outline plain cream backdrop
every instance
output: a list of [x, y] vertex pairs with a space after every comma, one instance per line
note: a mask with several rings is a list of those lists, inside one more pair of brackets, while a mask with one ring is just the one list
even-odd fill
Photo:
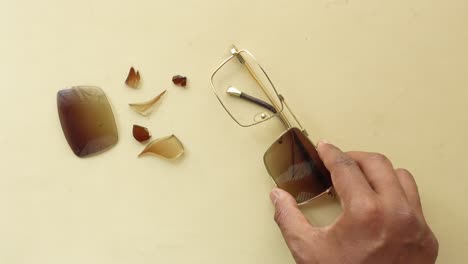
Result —
[[[467, 202], [468, 164], [466, 157], [468, 126], [468, 2], [464, 0], [371, 0], [225, 1], [213, 0], [191, 1], [57, 1], [2, 1], [0, 5], [1, 146], [0, 179], [0, 262], [12, 264], [29, 263], [114, 263], [294, 263], [272, 219], [273, 211], [268, 198], [272, 185], [262, 164], [262, 154], [281, 131], [278, 121], [248, 129], [238, 127], [224, 112], [213, 95], [209, 83], [210, 72], [228, 55], [230, 43], [249, 49], [267, 69], [278, 88], [293, 107], [314, 140], [325, 138], [346, 150], [378, 151], [387, 154], [396, 166], [410, 169], [418, 181], [427, 219], [440, 240], [440, 263], [464, 263], [468, 256]], [[88, 84], [101, 86], [110, 98], [118, 122], [120, 141], [116, 147], [102, 155], [83, 160], [75, 157], [63, 137], [56, 111], [56, 92], [64, 87]], [[176, 133], [188, 149], [185, 157], [176, 163], [152, 157], [135, 158], [142, 148], [130, 135], [134, 122], [149, 127], [155, 137]], [[339, 212], [339, 204], [326, 198], [304, 208], [312, 222], [322, 225], [332, 222]], [[168, 93], [158, 110], [146, 119], [128, 109], [128, 103], [147, 99], [168, 88]], [[131, 64], [141, 71], [144, 86], [136, 92], [122, 84]], [[186, 90], [171, 85], [170, 78], [175, 74], [189, 75], [189, 86]]]

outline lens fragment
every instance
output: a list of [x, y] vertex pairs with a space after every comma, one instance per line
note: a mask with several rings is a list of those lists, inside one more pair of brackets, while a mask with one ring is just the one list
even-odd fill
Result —
[[118, 134], [114, 116], [108, 100], [105, 94], [101, 88], [92, 86], [80, 86], [62, 90], [57, 93], [57, 100], [58, 112], [63, 132], [73, 152], [79, 157], [85, 157], [105, 150], [115, 145], [118, 140]]
[[175, 159], [181, 157], [184, 153], [184, 148], [180, 140], [174, 135], [169, 136], [161, 138], [155, 140], [150, 143], [146, 147], [139, 155], [140, 157], [146, 154], [153, 154], [168, 159]]
[[138, 88], [140, 81], [140, 75], [139, 71], [134, 71], [136, 70], [132, 67], [131, 67], [126, 80], [125, 82], [127, 86], [128, 86], [135, 89], [136, 88]]
[[136, 140], [140, 142], [143, 142], [148, 140], [151, 138], [151, 134], [150, 134], [148, 129], [145, 127], [137, 125], [134, 125], [133, 128], [133, 135]]
[[166, 90], [164, 91], [154, 98], [148, 101], [140, 103], [132, 103], [128, 105], [133, 109], [133, 110], [142, 115], [145, 116], [149, 115], [152, 111], [153, 110], [153, 106], [157, 103], [166, 92], [168, 90]]
[[183, 87], [186, 87], [187, 83], [187, 77], [179, 75], [174, 75], [176, 76], [173, 76], [172, 80], [175, 85]]

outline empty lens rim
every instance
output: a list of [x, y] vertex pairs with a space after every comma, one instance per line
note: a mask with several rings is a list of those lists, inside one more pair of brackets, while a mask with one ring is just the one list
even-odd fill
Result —
[[[271, 80], [265, 69], [261, 66], [253, 55], [249, 51], [245, 50], [239, 50], [237, 53], [233, 54], [221, 63], [215, 70], [212, 74], [210, 80], [213, 91], [218, 100], [228, 114], [239, 126], [244, 127], [250, 127], [267, 121], [283, 112], [284, 106], [283, 100], [282, 100], [275, 86]], [[220, 69], [226, 64], [233, 59], [238, 57], [236, 56], [242, 54], [244, 53], [252, 58], [265, 75], [274, 91], [275, 95], [278, 99], [280, 103], [280, 109], [278, 109], [277, 113], [263, 120], [249, 124], [244, 124], [238, 121], [233, 115], [227, 108], [220, 97], [218, 93], [214, 84], [214, 78]]]

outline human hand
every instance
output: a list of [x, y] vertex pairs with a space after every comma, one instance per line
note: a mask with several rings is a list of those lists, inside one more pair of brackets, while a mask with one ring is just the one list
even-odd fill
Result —
[[413, 177], [406, 169], [394, 169], [392, 163], [384, 156], [379, 154], [363, 152], [350, 152], [344, 153], [333, 145], [326, 142], [320, 142], [317, 149], [321, 158], [331, 174], [335, 190], [340, 197], [343, 211], [333, 224], [325, 227], [317, 227], [311, 224], [298, 208], [297, 204], [293, 197], [286, 192], [277, 188], [272, 191], [270, 196], [275, 207], [275, 219], [295, 260], [299, 264], [309, 264], [324, 263], [328, 264], [341, 263], [357, 264], [366, 263], [390, 264], [405, 263], [417, 264], [435, 263], [438, 252], [438, 242], [425, 220], [416, 183]]

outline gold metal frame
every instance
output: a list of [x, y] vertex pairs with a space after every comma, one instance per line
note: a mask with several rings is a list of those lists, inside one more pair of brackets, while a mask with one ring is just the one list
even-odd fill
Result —
[[[268, 148], [263, 157], [264, 164], [275, 186], [278, 187], [278, 185], [273, 178], [269, 169], [265, 161], [265, 156], [270, 148], [274, 145], [275, 142], [281, 138], [284, 134], [288, 133], [291, 129], [295, 128], [299, 129], [314, 146], [316, 146], [310, 139], [308, 134], [301, 124], [297, 117], [293, 112], [283, 96], [277, 92], [276, 88], [264, 68], [259, 64], [254, 56], [248, 50], [238, 50], [233, 44], [231, 51], [231, 55], [218, 66], [211, 76], [211, 85], [218, 100], [233, 120], [242, 127], [249, 127], [266, 121], [276, 116], [278, 116], [284, 125], [286, 129]], [[213, 82], [214, 77], [219, 70], [227, 63], [235, 57], [245, 66], [249, 73], [255, 80], [273, 104], [273, 106], [278, 110], [276, 114], [258, 122], [248, 125], [243, 125], [231, 114], [222, 101], [217, 92]], [[258, 65], [267, 78], [274, 90], [281, 104], [282, 105], [278, 106], [272, 96], [265, 87], [257, 76], [249, 63], [243, 57], [243, 53], [247, 54], [252, 57], [254, 62]], [[299, 205], [303, 205], [326, 194], [333, 196], [333, 187], [330, 187], [329, 189], [306, 201], [297, 204]], [[294, 119], [298, 127], [292, 125], [291, 121], [283, 111], [284, 105], [289, 113]]]

